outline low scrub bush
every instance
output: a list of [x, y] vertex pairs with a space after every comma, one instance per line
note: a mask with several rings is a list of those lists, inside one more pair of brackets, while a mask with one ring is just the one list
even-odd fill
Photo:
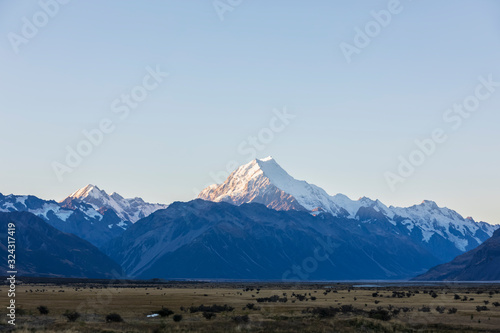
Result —
[[161, 316], [162, 317], [167, 317], [175, 313], [171, 310], [167, 308], [162, 307], [162, 309], [156, 312], [154, 312]]
[[[278, 302], [285, 303], [287, 302], [287, 297], [280, 298], [278, 295], [274, 295], [270, 297], [259, 298], [255, 299], [260, 303], [268, 302], [270, 303], [274, 303]], [[301, 300], [305, 299], [305, 296], [301, 295], [297, 295], [298, 299]]]
[[375, 310], [370, 310], [370, 312], [368, 314], [369, 318], [385, 321], [389, 321], [392, 318], [389, 312], [389, 311], [379, 308]]
[[249, 321], [249, 316], [247, 315], [241, 315], [243, 316], [238, 316], [232, 317], [233, 321], [237, 322], [235, 323], [241, 324], [248, 323]]
[[203, 312], [203, 314], [202, 314], [205, 319], [210, 320], [216, 317], [216, 314], [212, 312]]
[[225, 312], [230, 312], [234, 310], [234, 308], [226, 304], [224, 305], [217, 305], [215, 304], [211, 306], [207, 306], [201, 305], [197, 307], [196, 306], [192, 306], [188, 309], [191, 313], [204, 312], [218, 313]]
[[74, 311], [66, 310], [67, 311], [63, 314], [64, 318], [65, 316], [69, 322], [75, 322], [81, 316], [78, 312]]
[[317, 307], [313, 308], [309, 308], [305, 310], [302, 311], [302, 313], [309, 313], [317, 316], [320, 318], [332, 318], [340, 311], [338, 308], [330, 307]]
[[41, 315], [45, 315], [49, 314], [49, 310], [47, 306], [42, 305], [37, 307], [38, 310]]
[[111, 313], [106, 316], [106, 322], [110, 323], [113, 322], [123, 322], [123, 320], [122, 318], [119, 314], [115, 313]]

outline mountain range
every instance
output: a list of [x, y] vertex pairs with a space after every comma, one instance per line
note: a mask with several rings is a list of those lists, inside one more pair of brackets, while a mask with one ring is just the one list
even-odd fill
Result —
[[64, 206], [68, 205], [70, 206], [74, 203], [85, 203], [90, 205], [97, 211], [104, 209], [112, 209], [121, 220], [134, 223], [143, 218], [148, 216], [155, 211], [161, 209], [165, 209], [168, 205], [147, 203], [141, 198], [137, 197], [128, 199], [123, 198], [123, 197], [114, 191], [110, 196], [104, 191], [93, 185], [87, 185], [87, 186], [71, 194], [60, 203]]
[[240, 167], [231, 174], [223, 184], [211, 186], [205, 189], [199, 194], [198, 198], [216, 202], [226, 202], [237, 205], [254, 202], [263, 204], [270, 208], [280, 210], [296, 210], [314, 213], [321, 212], [327, 212], [336, 217], [352, 219], [366, 223], [388, 222], [392, 227], [394, 234], [404, 234], [438, 256], [442, 261], [447, 261], [464, 252], [473, 249], [490, 237], [498, 227], [484, 222], [476, 222], [471, 218], [465, 218], [453, 210], [446, 208], [441, 208], [433, 201], [424, 200], [421, 204], [404, 208], [392, 206], [388, 207], [378, 200], [372, 200], [365, 197], [353, 201], [343, 194], [329, 195], [321, 188], [303, 181], [296, 180], [285, 171], [272, 157], [258, 159]]
[[479, 260], [474, 251], [482, 255], [481, 245], [493, 235], [498, 226], [463, 217], [455, 211], [428, 200], [410, 207], [393, 207], [365, 197], [354, 201], [342, 194], [330, 195], [320, 187], [292, 178], [272, 157], [255, 160], [238, 168], [223, 183], [210, 186], [201, 192], [196, 200], [168, 205], [147, 203], [139, 198], [126, 199], [116, 193], [108, 194], [92, 184], [73, 193], [60, 202], [42, 200], [33, 196], [0, 195], [0, 212], [30, 212], [62, 232], [71, 233], [93, 244], [121, 266], [125, 274], [132, 278], [227, 279], [312, 280], [407, 279], [424, 273], [429, 269], [473, 252], [474, 262]]
[[[406, 208], [388, 207], [379, 201], [364, 197], [355, 201], [341, 194], [331, 196], [317, 186], [292, 178], [272, 157], [250, 162], [234, 171], [223, 184], [211, 186], [201, 192], [197, 200], [185, 203], [177, 202], [139, 221], [105, 247], [105, 252], [122, 266], [127, 275], [138, 278], [178, 278], [279, 279], [292, 276], [296, 279], [394, 279], [405, 279], [422, 273], [434, 265], [446, 262], [467, 251], [476, 247], [491, 236], [497, 227], [483, 222], [477, 223], [471, 218], [464, 218], [456, 212], [430, 201]], [[306, 273], [298, 274], [292, 268], [302, 267], [304, 263], [314, 259], [313, 250], [322, 248], [321, 244], [328, 244], [332, 250], [327, 260], [315, 263]]]
[[112, 239], [120, 235], [129, 225], [159, 209], [166, 208], [166, 205], [145, 203], [141, 198], [125, 199], [116, 193], [110, 195], [96, 186], [89, 185], [71, 194], [62, 201], [45, 200], [29, 195], [9, 195], [5, 196], [0, 193], [0, 212], [11, 212], [16, 211], [29, 212], [41, 218], [54, 227], [64, 232], [72, 233], [100, 248]]
[[391, 224], [383, 220], [373, 223], [362, 223], [356, 219], [339, 218], [327, 213], [315, 215], [300, 211], [277, 211], [255, 203], [237, 206], [222, 202], [218, 203], [198, 199], [187, 203], [179, 202], [173, 203], [165, 210], [158, 211], [133, 225], [119, 237], [111, 241], [105, 251], [122, 266], [127, 275], [137, 278], [146, 279], [158, 277], [169, 279], [176, 278], [223, 279], [316, 280], [380, 279], [399, 279], [411, 277], [443, 261], [405, 235], [396, 235]]

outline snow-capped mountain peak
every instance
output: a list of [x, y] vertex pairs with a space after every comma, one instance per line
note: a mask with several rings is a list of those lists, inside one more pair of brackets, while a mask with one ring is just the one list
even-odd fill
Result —
[[110, 196], [105, 191], [98, 188], [97, 186], [90, 184], [74, 192], [60, 203], [69, 203], [73, 201], [83, 202], [91, 205], [96, 210], [100, 210], [104, 208], [112, 209], [120, 219], [134, 223], [140, 219], [145, 217], [157, 210], [166, 208], [168, 205], [146, 203], [143, 199], [136, 197], [137, 198], [126, 199], [114, 191]]
[[271, 157], [253, 160], [249, 163], [242, 166], [235, 170], [223, 184], [216, 186], [210, 186], [200, 193], [199, 198], [211, 201], [223, 201], [238, 204], [249, 202], [265, 203], [270, 208], [282, 210], [287, 210], [291, 209], [296, 210], [311, 211], [319, 207], [334, 214], [343, 215], [349, 214], [343, 209], [342, 209], [331, 200], [329, 195], [322, 189], [305, 181], [297, 180], [291, 176]]
[[70, 198], [81, 199], [87, 198], [88, 197], [99, 198], [103, 196], [103, 195], [107, 195], [105, 192], [100, 190], [97, 186], [90, 184], [76, 191], [69, 195]]
[[272, 156], [268, 156], [268, 157], [261, 159], [259, 159], [259, 161], [266, 162], [273, 160], [274, 160]]
[[421, 204], [419, 205], [432, 209], [439, 209], [437, 203], [431, 200], [423, 200]]
[[[440, 208], [434, 201], [425, 200], [420, 204], [405, 208], [388, 206], [379, 201], [364, 197], [354, 201], [342, 194], [330, 195], [320, 187], [292, 177], [271, 157], [256, 159], [234, 171], [223, 184], [209, 186], [199, 194], [199, 198], [206, 200], [218, 202], [223, 201], [238, 205], [253, 202], [260, 203], [277, 210], [298, 210], [307, 211], [313, 214], [323, 211], [338, 217], [348, 218], [368, 222], [382, 219], [395, 226], [399, 224], [428, 244], [433, 236], [441, 237], [453, 243], [458, 250], [464, 251], [475, 244], [479, 244], [486, 238], [492, 235], [497, 226], [477, 223], [471, 219], [464, 219], [459, 213], [447, 208]], [[415, 234], [418, 229], [420, 234]]]

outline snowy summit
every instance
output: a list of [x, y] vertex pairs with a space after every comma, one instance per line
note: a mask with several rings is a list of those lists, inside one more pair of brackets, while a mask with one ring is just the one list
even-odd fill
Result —
[[99, 210], [105, 208], [112, 209], [122, 220], [134, 223], [140, 219], [146, 217], [157, 210], [167, 208], [168, 205], [145, 203], [143, 199], [136, 197], [137, 198], [126, 199], [114, 191], [110, 196], [103, 190], [99, 189], [97, 186], [89, 184], [71, 194], [65, 199], [62, 202], [66, 203], [74, 201], [84, 202], [91, 205], [94, 209]]

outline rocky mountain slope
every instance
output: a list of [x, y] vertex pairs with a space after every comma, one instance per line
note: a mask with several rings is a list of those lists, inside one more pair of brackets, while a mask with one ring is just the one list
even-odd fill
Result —
[[[122, 276], [122, 271], [119, 265], [101, 252], [96, 247], [74, 235], [61, 232], [40, 218], [28, 212], [13, 212], [9, 213], [0, 213], [0, 238], [5, 241], [0, 242], [0, 255], [6, 260], [2, 260], [3, 272], [11, 270], [7, 266], [8, 245], [7, 240], [9, 235], [15, 239], [15, 251], [16, 269], [19, 276], [60, 277], [93, 278], [118, 278]], [[9, 223], [15, 223], [15, 234], [7, 235]]]
[[259, 204], [244, 204], [240, 206], [198, 200], [186, 203], [176, 202], [164, 210], [157, 211], [133, 225], [119, 237], [113, 240], [105, 250], [111, 257], [121, 264], [127, 274], [137, 278], [177, 278], [303, 280], [395, 279], [408, 278], [442, 261], [423, 247], [416, 244], [406, 235], [395, 235], [392, 224], [387, 221], [376, 223], [364, 223], [354, 219], [340, 218], [324, 212], [315, 216], [307, 212], [293, 211], [276, 211]]
[[492, 237], [476, 248], [457, 257], [448, 263], [437, 266], [431, 269], [426, 273], [417, 277], [413, 280], [426, 281], [500, 281], [500, 230], [497, 230]]

